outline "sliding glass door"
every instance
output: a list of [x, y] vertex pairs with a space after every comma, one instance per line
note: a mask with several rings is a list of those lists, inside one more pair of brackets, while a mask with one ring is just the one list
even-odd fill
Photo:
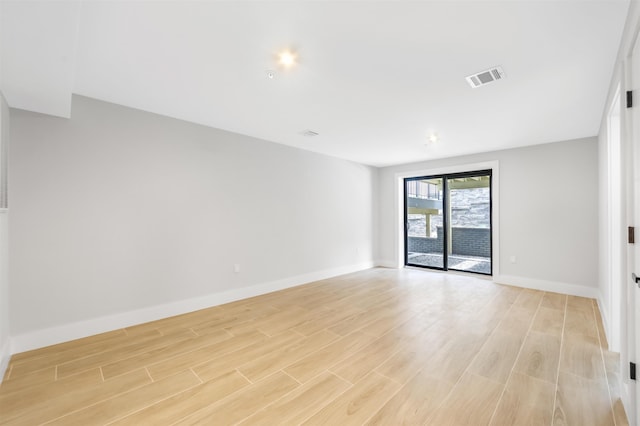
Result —
[[405, 215], [405, 265], [415, 266], [446, 270], [454, 270], [491, 275], [492, 271], [491, 259], [492, 255], [491, 226], [491, 169], [481, 171], [407, 178], [404, 183]]
[[443, 255], [445, 247], [445, 240], [443, 236], [443, 191], [444, 181], [443, 177], [427, 177], [418, 179], [405, 179], [405, 226], [405, 264], [417, 265], [441, 269], [445, 269], [445, 259]]

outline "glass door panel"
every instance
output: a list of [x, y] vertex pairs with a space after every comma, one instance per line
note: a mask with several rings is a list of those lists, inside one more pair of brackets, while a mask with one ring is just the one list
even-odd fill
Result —
[[446, 268], [444, 255], [445, 241], [443, 222], [443, 177], [433, 178], [409, 179], [405, 180], [405, 219], [406, 229], [405, 238], [406, 256], [405, 261], [406, 265], [422, 266], [442, 269]]
[[449, 238], [447, 244], [448, 269], [469, 272], [491, 274], [491, 174], [480, 174], [478, 175], [470, 175], [447, 177], [448, 232]]
[[404, 179], [405, 209], [405, 265], [416, 266], [447, 270], [454, 270], [492, 275], [491, 192], [491, 170], [470, 172]]

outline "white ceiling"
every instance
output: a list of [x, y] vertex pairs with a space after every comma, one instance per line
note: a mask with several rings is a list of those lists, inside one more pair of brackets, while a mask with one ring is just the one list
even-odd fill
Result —
[[[589, 1], [341, 1], [258, 1], [1, 1], [2, 77], [1, 86], [10, 106], [66, 117], [70, 114], [71, 92], [371, 165], [381, 166], [597, 135], [628, 6], [627, 0]], [[501, 64], [508, 78], [473, 90], [464, 76]], [[289, 71], [279, 69], [274, 58], [279, 49], [295, 48], [300, 63]], [[311, 139], [300, 134], [308, 128], [321, 134]], [[437, 132], [441, 141], [427, 144], [429, 133]], [[277, 71], [274, 80], [266, 77], [268, 69]]]

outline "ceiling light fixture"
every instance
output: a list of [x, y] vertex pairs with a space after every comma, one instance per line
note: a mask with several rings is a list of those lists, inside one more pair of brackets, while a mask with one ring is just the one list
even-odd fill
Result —
[[296, 64], [297, 56], [295, 53], [289, 50], [284, 50], [278, 54], [278, 63], [285, 68], [289, 68], [295, 65]]
[[267, 69], [266, 74], [269, 79], [274, 79], [275, 75], [275, 72], [272, 70], [268, 70]]
[[428, 142], [432, 143], [436, 143], [439, 142], [439, 137], [437, 133], [431, 133], [428, 138]]

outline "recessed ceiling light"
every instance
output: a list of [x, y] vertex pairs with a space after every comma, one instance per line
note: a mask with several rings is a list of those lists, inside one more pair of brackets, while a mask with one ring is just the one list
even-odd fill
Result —
[[274, 79], [275, 75], [275, 72], [272, 70], [268, 70], [267, 69], [266, 74], [269, 79]]
[[296, 64], [297, 56], [295, 53], [289, 50], [284, 50], [278, 54], [278, 63], [282, 66], [286, 68], [290, 68]]
[[437, 133], [431, 133], [428, 138], [428, 141], [431, 143], [435, 143], [439, 142], [439, 137]]

